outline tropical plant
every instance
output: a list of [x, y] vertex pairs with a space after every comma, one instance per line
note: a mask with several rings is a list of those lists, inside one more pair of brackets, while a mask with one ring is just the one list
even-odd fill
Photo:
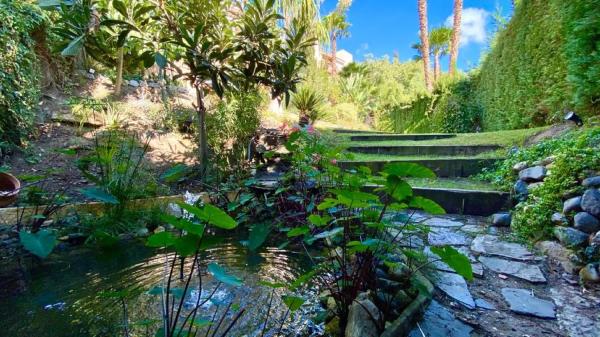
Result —
[[0, 4], [0, 43], [3, 47], [3, 51], [0, 55], [0, 117], [0, 142], [3, 146], [3, 151], [7, 150], [14, 145], [21, 145], [23, 140], [28, 136], [35, 118], [40, 94], [39, 83], [40, 79], [38, 63], [35, 53], [35, 43], [32, 37], [36, 31], [42, 30], [45, 22], [45, 18], [40, 10], [27, 2], [2, 0]]
[[429, 34], [429, 39], [431, 51], [434, 59], [434, 81], [438, 81], [441, 75], [441, 69], [440, 58], [448, 53], [449, 44], [451, 41], [452, 29], [445, 27], [440, 27], [432, 30]]
[[450, 45], [450, 60], [449, 71], [450, 75], [454, 75], [457, 70], [456, 63], [457, 63], [460, 35], [462, 15], [463, 4], [463, 0], [454, 0], [453, 13], [453, 20], [452, 33]]
[[421, 47], [421, 55], [423, 64], [425, 84], [428, 91], [431, 91], [433, 88], [430, 71], [429, 52], [430, 48], [429, 43], [428, 24], [427, 15], [427, 0], [418, 0], [419, 29], [420, 33]]
[[324, 97], [309, 87], [303, 86], [292, 96], [292, 105], [298, 110], [300, 125], [305, 126], [308, 124], [314, 124], [318, 118], [324, 117], [322, 107], [324, 103]]

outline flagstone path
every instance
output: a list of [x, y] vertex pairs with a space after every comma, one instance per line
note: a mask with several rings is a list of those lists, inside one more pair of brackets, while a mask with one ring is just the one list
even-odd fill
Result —
[[434, 298], [423, 318], [411, 333], [411, 337], [513, 336], [517, 337], [554, 336], [585, 337], [600, 336], [600, 294], [593, 291], [584, 292], [572, 275], [565, 274], [561, 267], [527, 247], [509, 240], [510, 229], [492, 227], [487, 218], [480, 217], [452, 215], [430, 217], [423, 214], [416, 214], [415, 220], [432, 228], [426, 238], [411, 238], [409, 245], [414, 246], [424, 245], [426, 254], [435, 259], [428, 247], [448, 244], [453, 246], [469, 257], [472, 263], [475, 279], [469, 282], [453, 272], [447, 265], [438, 261], [431, 264], [432, 268], [426, 272], [436, 287]]

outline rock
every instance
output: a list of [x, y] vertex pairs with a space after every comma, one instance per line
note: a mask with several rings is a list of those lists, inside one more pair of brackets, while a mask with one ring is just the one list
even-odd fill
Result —
[[559, 243], [555, 241], [541, 241], [536, 244], [536, 248], [539, 249], [542, 254], [546, 255], [553, 261], [559, 264], [566, 272], [570, 273], [574, 273], [578, 266], [574, 263], [570, 257], [573, 253], [572, 251], [563, 246]]
[[451, 245], [456, 246], [468, 245], [470, 241], [468, 237], [461, 233], [453, 231], [449, 229], [443, 228], [435, 228], [437, 229], [432, 229], [432, 231], [428, 233], [428, 241], [430, 245], [435, 246]]
[[509, 275], [535, 283], [544, 283], [547, 281], [538, 266], [526, 264], [521, 262], [511, 261], [493, 257], [486, 257], [482, 256], [478, 259], [487, 268], [495, 272]]
[[567, 227], [555, 227], [553, 231], [554, 236], [564, 245], [571, 248], [576, 247], [584, 247], [587, 243], [588, 238], [588, 234], [585, 233], [573, 228]]
[[86, 74], [86, 77], [90, 80], [95, 80], [95, 75], [93, 74], [88, 74], [90, 73]]
[[593, 189], [587, 189], [583, 195], [581, 201], [581, 208], [585, 211], [598, 218], [600, 218], [600, 191]]
[[487, 310], [495, 310], [496, 308], [494, 305], [483, 299], [475, 299], [475, 303], [478, 308], [486, 309]]
[[390, 279], [381, 278], [377, 280], [377, 282], [378, 288], [388, 293], [393, 294], [397, 292], [398, 290], [402, 288], [400, 283], [395, 281], [390, 280]]
[[461, 227], [465, 224], [464, 223], [447, 219], [441, 218], [432, 218], [425, 220], [423, 223], [429, 226], [436, 227]]
[[[432, 337], [436, 336], [457, 337], [470, 337], [473, 330], [473, 328], [457, 319], [452, 313], [438, 302], [433, 300], [425, 312], [422, 319], [419, 323], [419, 326], [414, 328], [408, 335], [410, 337], [417, 337], [428, 336]], [[387, 337], [392, 335], [382, 335]], [[395, 337], [399, 335], [393, 335]]]
[[128, 80], [128, 85], [132, 87], [139, 87], [140, 85], [140, 83], [136, 80], [130, 80], [129, 82]]
[[457, 274], [452, 273], [448, 272], [444, 272], [438, 271], [435, 275], [435, 277], [433, 281], [434, 285], [447, 295], [452, 298], [456, 300], [466, 307], [473, 310], [476, 306], [472, 296], [468, 289], [467, 284], [463, 277]]
[[580, 283], [583, 284], [596, 283], [600, 283], [600, 263], [590, 263], [580, 270], [579, 274], [580, 278]]
[[405, 282], [410, 279], [411, 273], [410, 268], [409, 268], [404, 264], [400, 263], [389, 269], [388, 274], [389, 279], [399, 282]]
[[524, 201], [528, 197], [529, 193], [528, 184], [521, 180], [517, 180], [517, 181], [514, 186], [514, 190], [518, 200], [520, 201]]
[[600, 246], [589, 246], [587, 247], [586, 247], [583, 253], [586, 260], [589, 261], [600, 260]]
[[[348, 321], [344, 336], [349, 337], [378, 337], [379, 335], [377, 324], [381, 318], [381, 315], [379, 310], [371, 300], [365, 298], [365, 299], [356, 300], [359, 302], [354, 302], [350, 307], [348, 317]], [[375, 321], [372, 321], [374, 317]]]
[[590, 242], [589, 240], [590, 246], [594, 247], [596, 246], [600, 246], [600, 232], [597, 232], [596, 234], [590, 237]]
[[552, 223], [553, 223], [560, 226], [568, 226], [569, 224], [569, 222], [565, 215], [557, 212], [552, 214], [551, 219]]
[[541, 164], [545, 166], [549, 165], [555, 162], [556, 158], [556, 156], [552, 155], [547, 157], [541, 161]]
[[583, 186], [587, 188], [596, 188], [600, 187], [600, 176], [597, 176], [593, 177], [587, 178], [582, 181], [582, 186]]
[[485, 227], [477, 225], [466, 225], [462, 227], [461, 226], [460, 230], [467, 233], [475, 234], [479, 234], [484, 232], [485, 231]]
[[550, 301], [541, 299], [533, 296], [530, 290], [513, 288], [502, 288], [501, 293], [505, 300], [509, 305], [511, 311], [521, 314], [535, 316], [535, 317], [555, 319], [556, 318], [555, 307], [554, 303]]
[[575, 215], [574, 220], [574, 228], [575, 228], [585, 233], [589, 234], [593, 234], [600, 230], [600, 222], [597, 218], [586, 212], [580, 212]]
[[492, 224], [493, 226], [502, 227], [509, 227], [511, 223], [512, 219], [511, 214], [509, 213], [497, 213], [493, 215], [492, 216]]
[[513, 166], [513, 171], [518, 172], [519, 172], [527, 168], [528, 166], [527, 162], [525, 161], [517, 163]]
[[532, 183], [528, 185], [528, 190], [531, 191], [532, 191], [542, 186], [543, 184], [543, 182], [534, 182], [536, 183]]
[[569, 199], [564, 202], [563, 207], [563, 214], [568, 214], [569, 212], [573, 212], [581, 211], [581, 204], [582, 198], [581, 196], [577, 196]]
[[486, 235], [479, 235], [471, 242], [471, 250], [476, 253], [488, 255], [504, 257], [516, 260], [525, 261], [535, 260], [535, 255], [525, 247], [519, 244], [502, 241], [495, 235]]
[[547, 173], [547, 169], [543, 166], [539, 165], [541, 166], [536, 166], [525, 169], [520, 171], [519, 174], [519, 179], [527, 183], [541, 181], [546, 177]]

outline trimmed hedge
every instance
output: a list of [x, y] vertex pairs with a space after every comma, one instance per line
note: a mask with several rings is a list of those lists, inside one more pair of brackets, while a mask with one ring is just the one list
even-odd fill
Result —
[[479, 74], [476, 78], [477, 84], [476, 94], [484, 110], [483, 123], [486, 130], [523, 128], [550, 124], [561, 119], [565, 109], [576, 108], [580, 114], [590, 116], [598, 113], [600, 101], [600, 43], [600, 0], [524, 0], [518, 4], [513, 17], [505, 28], [498, 33], [490, 52], [482, 63]]
[[6, 144], [20, 145], [23, 139], [28, 135], [34, 120], [40, 93], [39, 85], [40, 73], [34, 49], [35, 43], [31, 36], [34, 31], [42, 26], [44, 17], [38, 6], [19, 1], [5, 0], [0, 0], [0, 45], [2, 49], [0, 56], [0, 145]]

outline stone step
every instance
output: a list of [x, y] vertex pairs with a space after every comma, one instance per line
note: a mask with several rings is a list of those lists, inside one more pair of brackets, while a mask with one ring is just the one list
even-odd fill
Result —
[[381, 172], [387, 163], [401, 163], [408, 162], [420, 164], [430, 169], [435, 172], [437, 177], [445, 178], [462, 177], [468, 177], [480, 173], [483, 168], [491, 166], [502, 159], [499, 158], [485, 159], [469, 158], [433, 158], [429, 159], [393, 160], [365, 161], [348, 161], [338, 162], [339, 166], [344, 169], [349, 169], [356, 168], [363, 166], [370, 168], [373, 173]]
[[387, 132], [380, 131], [366, 130], [362, 130], [342, 129], [332, 129], [332, 131], [336, 133], [347, 134], [390, 134]]
[[350, 141], [391, 141], [395, 140], [404, 141], [416, 141], [429, 140], [444, 139], [456, 137], [456, 134], [370, 134], [366, 135], [354, 135], [350, 137]]
[[352, 146], [347, 149], [348, 151], [356, 153], [393, 155], [410, 156], [472, 156], [502, 149], [502, 147], [498, 145], [386, 145], [384, 146]]

